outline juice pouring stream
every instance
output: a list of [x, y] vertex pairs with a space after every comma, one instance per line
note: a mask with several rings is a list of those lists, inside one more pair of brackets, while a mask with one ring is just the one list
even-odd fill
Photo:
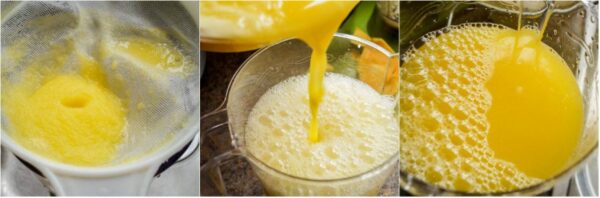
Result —
[[200, 27], [202, 48], [211, 51], [241, 51], [256, 48], [288, 38], [298, 38], [305, 42], [312, 50], [309, 73], [309, 93], [311, 114], [312, 118], [308, 135], [308, 140], [312, 142], [319, 142], [318, 130], [319, 126], [317, 117], [319, 107], [324, 93], [323, 82], [324, 76], [327, 66], [326, 50], [339, 26], [357, 3], [359, 1], [266, 1], [264, 2], [200, 2], [201, 24], [206, 24]]

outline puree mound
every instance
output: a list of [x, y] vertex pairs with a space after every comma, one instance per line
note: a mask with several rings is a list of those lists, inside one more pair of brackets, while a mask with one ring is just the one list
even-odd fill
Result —
[[26, 148], [51, 159], [75, 165], [95, 166], [105, 164], [112, 159], [123, 137], [123, 129], [125, 122], [125, 113], [120, 100], [111, 92], [93, 81], [74, 75], [60, 75], [49, 80], [36, 89], [29, 87], [16, 87], [12, 89], [10, 96], [2, 98], [12, 108], [7, 108], [7, 114], [10, 121], [10, 127], [14, 129], [11, 135], [13, 139]]

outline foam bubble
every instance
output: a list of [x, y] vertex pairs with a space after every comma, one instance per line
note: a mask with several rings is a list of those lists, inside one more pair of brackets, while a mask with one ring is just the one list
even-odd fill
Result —
[[326, 92], [319, 110], [320, 138], [319, 143], [310, 143], [307, 138], [310, 118], [308, 104], [307, 83], [308, 79], [306, 75], [292, 77], [272, 87], [261, 97], [252, 110], [247, 121], [246, 132], [246, 142], [249, 152], [268, 165], [288, 174], [305, 178], [320, 179], [333, 179], [356, 175], [367, 171], [383, 163], [399, 150], [399, 129], [394, 111], [395, 104], [392, 98], [380, 95], [368, 85], [357, 80], [337, 74], [327, 74], [324, 83]]
[[487, 192], [504, 191], [527, 186], [539, 182], [539, 179], [528, 177], [517, 169], [513, 164], [494, 158], [494, 154], [487, 142], [487, 134], [490, 127], [485, 114], [491, 106], [491, 96], [485, 87], [485, 82], [490, 78], [493, 67], [489, 53], [484, 53], [493, 41], [494, 35], [506, 27], [493, 24], [477, 23], [475, 24], [464, 24], [447, 28], [442, 31], [433, 32], [423, 37], [427, 42], [417, 49], [412, 47], [403, 58], [404, 62], [401, 68], [400, 97], [401, 110], [400, 123], [402, 131], [400, 136], [401, 144], [400, 162], [403, 169], [427, 181], [449, 189], [473, 192]]

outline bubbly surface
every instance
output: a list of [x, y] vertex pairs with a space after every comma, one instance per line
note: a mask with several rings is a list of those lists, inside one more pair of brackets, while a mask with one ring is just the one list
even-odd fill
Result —
[[401, 78], [400, 87], [401, 165], [403, 169], [431, 183], [453, 190], [473, 192], [493, 192], [506, 191], [525, 187], [554, 176], [564, 169], [577, 144], [582, 128], [582, 100], [574, 77], [561, 57], [540, 41], [537, 32], [527, 29], [517, 31], [493, 24], [462, 24], [423, 36], [424, 45], [408, 52], [401, 67]]
[[326, 93], [319, 111], [320, 133], [320, 141], [315, 143], [306, 140], [310, 121], [310, 112], [308, 107], [307, 82], [308, 76], [298, 76], [292, 77], [272, 87], [261, 97], [252, 110], [248, 119], [245, 134], [245, 142], [250, 153], [266, 164], [275, 169], [288, 174], [305, 178], [320, 179], [330, 179], [341, 178], [356, 175], [369, 170], [383, 163], [398, 151], [399, 130], [394, 112], [395, 104], [391, 97], [382, 96], [368, 85], [357, 80], [337, 74], [327, 74], [324, 80]]

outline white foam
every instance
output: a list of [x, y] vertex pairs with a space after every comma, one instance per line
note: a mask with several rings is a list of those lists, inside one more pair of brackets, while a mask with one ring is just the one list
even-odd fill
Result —
[[366, 84], [355, 79], [336, 74], [327, 74], [324, 81], [325, 93], [319, 112], [320, 134], [320, 141], [316, 143], [310, 143], [307, 138], [310, 116], [308, 104], [307, 83], [307, 75], [292, 77], [270, 88], [260, 99], [251, 111], [246, 128], [246, 142], [248, 150], [259, 159], [274, 168], [288, 174], [306, 178], [319, 179], [335, 179], [359, 174], [385, 162], [399, 150], [399, 129], [394, 111], [395, 104], [392, 98], [381, 95]]

